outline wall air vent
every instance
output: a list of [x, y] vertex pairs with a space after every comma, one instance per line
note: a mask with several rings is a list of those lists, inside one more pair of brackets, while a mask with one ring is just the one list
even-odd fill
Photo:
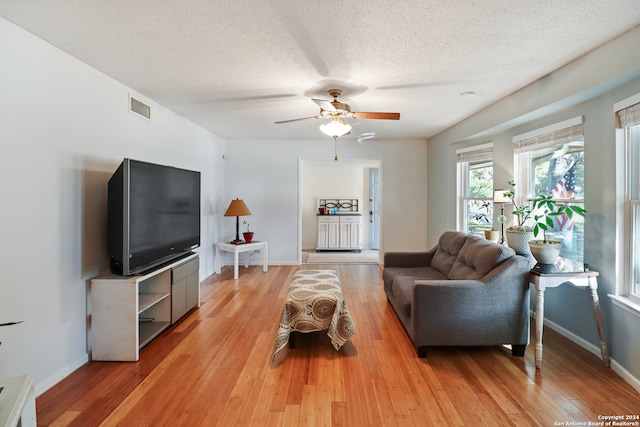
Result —
[[147, 105], [131, 96], [129, 96], [129, 111], [150, 121], [151, 112], [151, 108]]

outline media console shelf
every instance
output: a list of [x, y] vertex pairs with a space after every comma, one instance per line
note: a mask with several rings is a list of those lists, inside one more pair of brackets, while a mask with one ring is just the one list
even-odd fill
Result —
[[192, 308], [198, 306], [200, 301], [198, 272], [199, 268], [198, 254], [191, 255], [163, 266], [145, 275], [129, 276], [106, 275], [91, 279], [91, 293], [92, 311], [91, 315], [92, 335], [92, 360], [107, 361], [137, 361], [139, 357], [139, 350]]

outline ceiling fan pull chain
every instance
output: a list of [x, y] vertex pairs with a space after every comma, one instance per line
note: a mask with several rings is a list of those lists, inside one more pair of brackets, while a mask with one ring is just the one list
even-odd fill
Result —
[[338, 161], [337, 144], [337, 136], [334, 136], [334, 161]]

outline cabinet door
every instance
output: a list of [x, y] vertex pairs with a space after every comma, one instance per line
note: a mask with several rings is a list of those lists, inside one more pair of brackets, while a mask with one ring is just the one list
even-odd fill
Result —
[[318, 234], [317, 249], [334, 249], [339, 247], [339, 218], [336, 216], [318, 217]]
[[339, 244], [340, 248], [350, 248], [351, 246], [350, 240], [351, 232], [351, 228], [352, 224], [348, 222], [341, 222], [340, 225], [340, 233]]
[[351, 226], [349, 231], [350, 235], [350, 248], [355, 249], [361, 249], [361, 224], [359, 223], [351, 223], [350, 226]]
[[171, 314], [172, 323], [174, 323], [182, 317], [187, 311], [187, 278], [184, 278], [172, 284], [172, 316]]
[[328, 248], [329, 244], [329, 223], [325, 222], [318, 222], [318, 229], [317, 248]]
[[361, 217], [357, 216], [346, 216], [340, 218], [340, 248], [345, 249], [361, 249]]
[[194, 307], [199, 306], [199, 259], [195, 258], [172, 269], [172, 277], [173, 281], [172, 286], [172, 324], [178, 320]]
[[333, 249], [341, 247], [339, 245], [339, 223], [337, 222], [332, 222], [328, 224], [328, 248], [329, 248]]
[[200, 303], [199, 277], [197, 269], [187, 277], [186, 290], [186, 309], [189, 310], [195, 307], [199, 307]]

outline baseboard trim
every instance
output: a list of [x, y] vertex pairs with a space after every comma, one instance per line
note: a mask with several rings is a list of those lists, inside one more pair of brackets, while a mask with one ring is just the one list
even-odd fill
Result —
[[634, 376], [621, 365], [611, 358], [611, 369], [619, 375], [633, 388], [640, 394], [640, 380]]
[[599, 347], [587, 341], [575, 334], [555, 323], [545, 318], [544, 321], [544, 325], [577, 344], [593, 354], [601, 358], [601, 351]]
[[59, 370], [49, 377], [42, 381], [37, 383], [34, 388], [35, 390], [36, 398], [42, 394], [72, 373], [80, 367], [85, 364], [89, 361], [89, 357], [88, 353], [80, 358], [68, 365]]
[[[544, 319], [544, 325], [551, 329], [595, 355], [599, 358], [601, 358], [601, 348], [587, 341], [564, 328], [553, 322], [547, 319]], [[615, 372], [629, 384], [633, 388], [640, 393], [640, 379], [635, 377], [621, 365], [612, 358], [610, 358], [610, 367]]]

